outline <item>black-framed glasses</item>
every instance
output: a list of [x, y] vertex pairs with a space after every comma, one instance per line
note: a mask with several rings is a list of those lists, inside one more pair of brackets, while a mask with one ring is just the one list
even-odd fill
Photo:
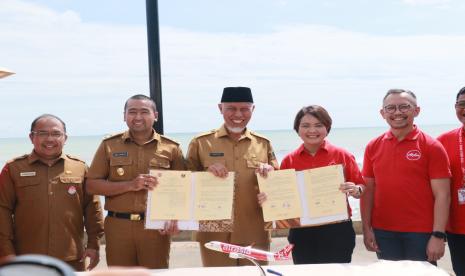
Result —
[[457, 101], [455, 104], [455, 106], [456, 108], [465, 109], [465, 101]]
[[395, 113], [397, 109], [398, 110], [402, 113], [404, 113], [408, 111], [412, 108], [412, 105], [408, 104], [400, 104], [398, 105], [387, 105], [383, 107], [384, 111], [388, 113]]
[[50, 132], [46, 131], [42, 131], [38, 130], [40, 131], [31, 131], [34, 135], [42, 139], [45, 139], [49, 137], [50, 136], [55, 139], [58, 139], [63, 137], [64, 135], [64, 133], [59, 131], [54, 131]]

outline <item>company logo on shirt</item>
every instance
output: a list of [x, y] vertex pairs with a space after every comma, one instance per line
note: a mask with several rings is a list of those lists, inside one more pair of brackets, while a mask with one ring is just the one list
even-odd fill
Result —
[[419, 160], [421, 157], [421, 152], [418, 150], [411, 150], [407, 152], [406, 157], [409, 160]]

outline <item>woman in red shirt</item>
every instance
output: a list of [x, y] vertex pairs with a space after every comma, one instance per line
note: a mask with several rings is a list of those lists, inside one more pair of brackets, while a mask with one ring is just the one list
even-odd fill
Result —
[[[363, 179], [353, 155], [341, 148], [332, 145], [325, 139], [330, 131], [332, 120], [328, 113], [323, 107], [316, 105], [303, 107], [297, 114], [294, 121], [294, 129], [304, 143], [285, 157], [282, 161], [280, 169], [294, 169], [298, 171], [333, 165], [342, 164], [346, 182], [341, 183], [340, 191], [358, 199], [363, 191]], [[288, 239], [290, 243], [294, 244], [293, 259], [294, 264], [339, 263], [350, 263], [353, 250], [355, 246], [355, 233], [350, 220], [326, 225], [290, 229]], [[267, 195], [260, 193], [258, 202], [263, 203]], [[347, 201], [347, 210], [350, 218], [351, 210]]]

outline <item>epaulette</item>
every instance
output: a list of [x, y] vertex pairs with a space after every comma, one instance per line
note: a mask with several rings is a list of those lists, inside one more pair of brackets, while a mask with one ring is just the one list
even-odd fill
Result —
[[126, 132], [118, 132], [120, 133], [112, 134], [108, 134], [103, 137], [104, 142], [106, 140], [107, 140], [117, 137], [121, 136]]
[[24, 154], [24, 155], [16, 157], [8, 161], [7, 162], [7, 163], [11, 163], [17, 161], [17, 160], [21, 160], [26, 158], [30, 155], [28, 154]]
[[83, 162], [81, 163], [85, 163], [86, 162], [81, 159], [75, 156], [69, 154], [65, 154], [67, 157], [73, 160]]
[[214, 129], [206, 132], [204, 132], [199, 134], [194, 137], [195, 138], [197, 138], [213, 134], [214, 133], [218, 130]]
[[171, 142], [177, 144], [175, 145], [180, 145], [180, 143], [172, 139], [160, 134], [160, 137], [163, 139], [165, 139]]
[[250, 134], [261, 138], [267, 140], [269, 142], [271, 141], [266, 137], [255, 132], [251, 131], [250, 130]]

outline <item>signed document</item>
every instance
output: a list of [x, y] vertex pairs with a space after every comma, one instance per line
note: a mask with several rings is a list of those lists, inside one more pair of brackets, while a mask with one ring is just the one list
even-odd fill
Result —
[[191, 171], [151, 170], [150, 174], [157, 177], [158, 181], [157, 187], [151, 191], [147, 192], [150, 194], [150, 202], [146, 205], [150, 206], [149, 217], [152, 220], [186, 220], [190, 218], [191, 188]]
[[194, 218], [197, 220], [216, 220], [231, 219], [233, 202], [234, 188], [234, 173], [230, 172], [226, 178], [215, 177], [211, 172], [197, 172], [194, 174], [196, 186], [195, 187], [194, 212]]
[[177, 220], [179, 230], [194, 230], [206, 232], [232, 232], [232, 211], [234, 195], [234, 173], [230, 172], [228, 178], [223, 178], [215, 177], [212, 173], [208, 172], [175, 171], [167, 170], [151, 170], [150, 174], [157, 177], [159, 183], [156, 188], [148, 192], [147, 197], [145, 228], [150, 229], [163, 229], [167, 221], [172, 220]]
[[333, 165], [304, 171], [305, 187], [306, 194], [305, 195], [308, 206], [309, 214], [309, 218], [314, 218], [326, 216], [332, 216], [347, 212], [346, 195], [339, 190], [340, 184], [344, 182], [344, 178], [342, 165]]
[[265, 179], [257, 173], [258, 184], [260, 191], [266, 193], [268, 199], [263, 203], [262, 208], [265, 222], [302, 217], [302, 212], [301, 203], [298, 190], [296, 174], [294, 169], [290, 169], [288, 170], [270, 171]]
[[[343, 221], [349, 219], [347, 207], [347, 202], [346, 195], [339, 190], [340, 184], [344, 182], [343, 167], [339, 164], [301, 171], [295, 172], [298, 194], [300, 198], [301, 208], [301, 215], [293, 219], [276, 219], [272, 221], [265, 220], [265, 229], [292, 228], [314, 226], [333, 223]], [[277, 189], [274, 193], [279, 193], [281, 189]], [[265, 208], [263, 205], [263, 211], [265, 216]], [[267, 200], [269, 200], [268, 191], [267, 194]], [[287, 184], [279, 184], [283, 186]], [[287, 192], [287, 188], [283, 190]]]

